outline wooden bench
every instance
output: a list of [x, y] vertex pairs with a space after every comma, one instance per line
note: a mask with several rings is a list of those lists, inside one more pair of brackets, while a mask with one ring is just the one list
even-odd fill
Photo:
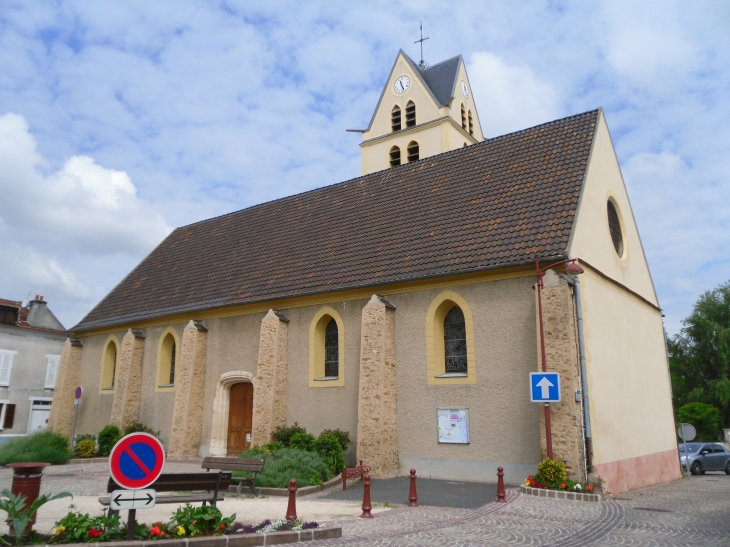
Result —
[[[217, 501], [225, 499], [218, 492], [227, 491], [231, 483], [232, 473], [221, 473], [213, 475], [206, 473], [169, 473], [163, 474], [149, 487], [157, 492], [156, 499], [156, 504], [165, 503], [195, 502], [209, 503], [213, 506], [216, 506]], [[110, 477], [107, 487], [107, 493], [122, 489]], [[102, 496], [97, 499], [104, 506], [110, 506], [111, 496]], [[184, 494], [168, 495], [159, 495], [160, 492], [185, 492]], [[202, 492], [196, 494], [192, 492]]]
[[242, 486], [247, 483], [254, 495], [258, 497], [255, 487], [256, 475], [263, 470], [265, 463], [265, 459], [253, 458], [223, 457], [206, 457], [201, 466], [208, 471], [212, 469], [216, 470], [237, 471], [244, 471], [253, 473], [253, 477], [232, 477], [231, 481], [237, 481], [238, 483], [236, 491], [236, 495], [240, 496]]

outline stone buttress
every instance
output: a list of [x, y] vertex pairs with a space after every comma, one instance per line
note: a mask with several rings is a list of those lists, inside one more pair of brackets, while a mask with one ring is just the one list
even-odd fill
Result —
[[142, 331], [135, 329], [128, 329], [121, 342], [121, 353], [116, 372], [114, 397], [111, 414], [111, 424], [118, 426], [122, 431], [131, 424], [139, 421], [139, 416], [141, 400], [142, 376], [142, 364], [144, 352], [145, 336]]
[[370, 466], [372, 475], [377, 476], [395, 476], [398, 471], [398, 453], [396, 419], [396, 386], [394, 320], [395, 307], [383, 297], [374, 294], [362, 311], [357, 443], [357, 458]]
[[[581, 483], [585, 481], [583, 463], [584, 449], [581, 408], [580, 402], [576, 402], [575, 391], [581, 389], [579, 355], [575, 309], [571, 287], [563, 276], [558, 275], [552, 270], [548, 270], [544, 277], [544, 287], [542, 291], [543, 325], [544, 329], [547, 371], [560, 373], [561, 403], [550, 403], [553, 458], [565, 462], [569, 477], [576, 479]], [[547, 457], [547, 451], [543, 405], [539, 404], [541, 420], [541, 449], [543, 458]], [[537, 327], [538, 344], [538, 362], [540, 354], [539, 323]], [[542, 369], [538, 363], [538, 371]]]
[[70, 438], [72, 434], [75, 410], [74, 406], [74, 391], [79, 384], [82, 344], [80, 340], [68, 337], [62, 347], [61, 357], [57, 374], [56, 383], [47, 427], [54, 432]]
[[270, 309], [261, 322], [256, 384], [253, 402], [252, 431], [251, 446], [263, 445], [269, 442], [275, 428], [286, 425], [287, 393], [288, 326], [289, 321], [283, 314]]
[[184, 458], [197, 457], [201, 439], [203, 416], [203, 396], [205, 384], [207, 334], [207, 328], [197, 321], [191, 320], [183, 331], [180, 359], [180, 364], [175, 373], [176, 387], [168, 452], [168, 457], [180, 457]]

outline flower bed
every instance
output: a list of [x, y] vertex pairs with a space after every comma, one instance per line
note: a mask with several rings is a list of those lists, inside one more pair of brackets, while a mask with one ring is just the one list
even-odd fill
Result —
[[[565, 464], [559, 460], [546, 459], [538, 464], [537, 469], [538, 472], [534, 475], [528, 475], [521, 490], [524, 493], [541, 496], [540, 491], [543, 490], [571, 495], [570, 497], [564, 496], [557, 496], [553, 494], [547, 494], [546, 497], [558, 497], [564, 499], [578, 499], [576, 495], [586, 496], [594, 494], [592, 485], [584, 486], [568, 478]], [[600, 495], [597, 500], [600, 501]], [[534, 489], [536, 493], [532, 492]]]

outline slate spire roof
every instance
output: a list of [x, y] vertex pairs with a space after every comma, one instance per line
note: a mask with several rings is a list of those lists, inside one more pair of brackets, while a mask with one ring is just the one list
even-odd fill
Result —
[[530, 128], [389, 169], [259, 205], [176, 229], [101, 301], [75, 328], [75, 332], [175, 314], [290, 297], [512, 266], [532, 262], [537, 251], [545, 260], [566, 255], [600, 110], [596, 110]]

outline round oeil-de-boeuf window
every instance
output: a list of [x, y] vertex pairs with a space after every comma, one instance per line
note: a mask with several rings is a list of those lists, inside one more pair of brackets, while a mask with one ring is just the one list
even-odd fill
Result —
[[610, 199], [607, 203], [608, 224], [611, 237], [615, 251], [619, 257], [623, 257], [624, 246], [620, 220], [616, 208]]

